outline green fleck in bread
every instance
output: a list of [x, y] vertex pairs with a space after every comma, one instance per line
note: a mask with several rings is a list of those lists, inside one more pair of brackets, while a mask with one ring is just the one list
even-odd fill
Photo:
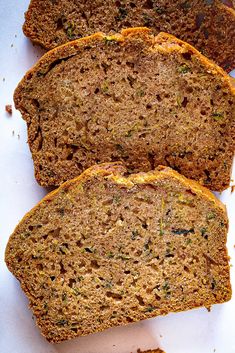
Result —
[[231, 9], [217, 0], [178, 1], [148, 0], [137, 0], [118, 1], [108, 0], [104, 1], [98, 0], [89, 1], [85, 0], [75, 1], [62, 0], [58, 1], [46, 0], [31, 0], [29, 8], [25, 15], [25, 22], [23, 29], [26, 36], [48, 49], [50, 49], [74, 39], [93, 34], [99, 30], [106, 33], [115, 32], [119, 32], [122, 28], [143, 26], [150, 27], [156, 35], [161, 31], [168, 32], [193, 45], [200, 51], [225, 69], [229, 71], [235, 68], [235, 12], [231, 1], [224, 1]]
[[160, 164], [172, 167], [187, 177], [198, 181], [213, 190], [221, 191], [229, 185], [231, 166], [234, 153], [235, 123], [234, 115], [235, 93], [227, 76], [222, 69], [209, 61], [191, 46], [166, 33], [161, 33], [154, 37], [148, 29], [143, 28], [125, 30], [121, 33], [110, 37], [100, 33], [66, 44], [47, 53], [39, 61], [25, 76], [16, 89], [14, 97], [16, 108], [20, 110], [28, 125], [28, 140], [34, 161], [36, 178], [42, 186], [57, 185], [78, 175], [93, 164], [122, 160], [131, 172], [148, 171]]
[[187, 179], [169, 168], [160, 167], [154, 171], [125, 176], [126, 169], [117, 163], [94, 166], [76, 178], [63, 184], [60, 188], [49, 194], [33, 209], [24, 217], [11, 236], [7, 246], [5, 259], [9, 269], [21, 283], [22, 288], [28, 297], [38, 325], [44, 335], [49, 341], [56, 342], [149, 318], [165, 314], [224, 302], [230, 299], [231, 292], [226, 241], [228, 222], [225, 208], [212, 193], [195, 182]]

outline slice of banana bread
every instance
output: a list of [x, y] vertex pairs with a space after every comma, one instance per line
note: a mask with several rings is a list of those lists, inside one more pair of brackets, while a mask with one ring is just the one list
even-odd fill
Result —
[[213, 190], [222, 190], [229, 186], [231, 165], [234, 153], [235, 129], [234, 109], [235, 101], [235, 92], [226, 74], [217, 66], [209, 61], [191, 46], [166, 33], [161, 33], [154, 37], [148, 29], [138, 28], [126, 30], [111, 37], [98, 34], [66, 44], [51, 51], [42, 57], [33, 69], [28, 72], [16, 89], [14, 97], [16, 108], [20, 110], [28, 126], [28, 141], [33, 157], [36, 178], [42, 186], [57, 185], [76, 176], [88, 167], [101, 162], [110, 162], [122, 160], [132, 172], [147, 171], [160, 164], [172, 167], [188, 177], [196, 180]]
[[25, 15], [25, 22], [23, 29], [26, 36], [48, 49], [50, 49], [74, 39], [89, 35], [99, 31], [107, 33], [115, 31], [119, 31], [123, 28], [144, 26], [152, 28], [156, 35], [161, 31], [168, 32], [193, 45], [200, 51], [223, 67], [224, 69], [229, 71], [235, 68], [235, 13], [232, 2], [225, 2], [230, 8], [226, 6], [218, 0], [207, 1], [203, 0], [190, 1], [180, 0], [181, 1], [163, 0], [136, 0], [118, 1], [108, 0], [104, 1], [98, 0], [89, 1], [85, 0], [76, 1], [62, 0], [58, 1], [44, 0], [32, 0], [28, 10]]
[[195, 182], [189, 180], [167, 167], [160, 167], [153, 172], [135, 174], [125, 177], [125, 169], [116, 163], [94, 166], [75, 179], [65, 183], [58, 189], [49, 194], [31, 211], [24, 217], [11, 236], [7, 246], [5, 259], [9, 269], [16, 277], [27, 295], [38, 325], [47, 339], [56, 342], [103, 330], [107, 328], [174, 312], [225, 302], [231, 298], [228, 259], [226, 245], [228, 222], [225, 209], [212, 193]]

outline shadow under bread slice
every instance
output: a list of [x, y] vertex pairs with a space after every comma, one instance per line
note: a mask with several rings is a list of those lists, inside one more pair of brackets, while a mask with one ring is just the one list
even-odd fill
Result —
[[47, 196], [23, 218], [11, 236], [7, 246], [5, 258], [9, 270], [16, 276], [29, 299], [30, 306], [43, 335], [50, 341], [57, 342], [103, 330], [107, 328], [166, 314], [224, 302], [231, 298], [231, 291], [226, 243], [228, 223], [225, 207], [212, 193], [195, 182], [187, 179], [168, 167], [160, 167], [153, 171], [125, 176], [126, 170], [122, 165], [115, 163], [101, 165], [92, 167], [76, 178], [65, 183]]

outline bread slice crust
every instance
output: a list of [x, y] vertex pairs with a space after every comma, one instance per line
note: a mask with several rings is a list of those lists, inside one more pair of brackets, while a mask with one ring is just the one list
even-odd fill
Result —
[[73, 180], [67, 182], [49, 194], [23, 218], [11, 236], [6, 249], [5, 260], [9, 269], [20, 282], [22, 288], [27, 295], [37, 323], [43, 334], [49, 341], [56, 342], [103, 330], [110, 327], [121, 325], [169, 313], [225, 302], [231, 298], [231, 291], [226, 243], [228, 221], [224, 205], [209, 191], [195, 182], [187, 179], [169, 168], [161, 167], [154, 171], [125, 176], [126, 171], [123, 165], [115, 163], [94, 166]]

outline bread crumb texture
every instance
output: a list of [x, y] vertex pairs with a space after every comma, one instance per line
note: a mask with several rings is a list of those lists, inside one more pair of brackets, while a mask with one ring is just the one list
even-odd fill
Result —
[[33, 69], [28, 72], [16, 89], [14, 97], [16, 108], [20, 110], [28, 126], [28, 140], [33, 157], [36, 177], [42, 186], [57, 185], [78, 175], [93, 164], [122, 160], [130, 172], [148, 171], [161, 164], [172, 167], [191, 179], [195, 179], [211, 189], [220, 191], [229, 186], [231, 166], [234, 153], [235, 129], [234, 109], [235, 93], [227, 76], [222, 69], [209, 61], [191, 46], [163, 32], [154, 37], [147, 28], [136, 28], [122, 31], [122, 33], [110, 37], [100, 33], [67, 44], [51, 51], [42, 57]]
[[145, 26], [151, 28], [156, 35], [161, 31], [168, 32], [193, 45], [206, 56], [213, 60], [229, 72], [235, 67], [235, 15], [234, 6], [231, 1], [226, 1], [212, 0], [187, 1], [139, 0], [116, 1], [110, 0], [102, 1], [98, 0], [90, 1], [80, 0], [79, 3], [74, 0], [70, 1], [66, 0], [55, 1], [47, 0], [32, 0], [28, 10], [25, 15], [25, 23], [23, 29], [26, 36], [48, 49], [51, 49], [72, 40], [92, 34], [98, 31], [106, 33], [120, 32], [122, 28]]
[[43, 334], [49, 341], [57, 342], [103, 330], [112, 326], [125, 325], [129, 323], [173, 312], [181, 311], [228, 301], [231, 297], [228, 258], [226, 247], [228, 221], [224, 206], [217, 200], [213, 194], [198, 184], [188, 180], [169, 168], [161, 167], [152, 172], [135, 174], [126, 177], [124, 167], [116, 163], [92, 167], [75, 179], [64, 184], [59, 188], [46, 196], [39, 204], [24, 217], [11, 236], [7, 246], [5, 258], [9, 270], [16, 276], [29, 299], [31, 309]]

